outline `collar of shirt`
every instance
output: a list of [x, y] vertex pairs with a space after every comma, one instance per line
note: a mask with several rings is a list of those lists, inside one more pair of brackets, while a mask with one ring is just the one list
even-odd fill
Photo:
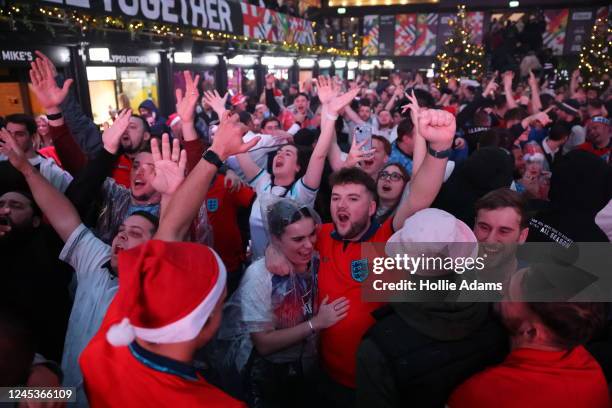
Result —
[[157, 371], [178, 376], [187, 380], [197, 381], [198, 379], [196, 368], [191, 365], [180, 362], [154, 353], [147, 350], [142, 347], [135, 341], [129, 345], [129, 349], [132, 355], [140, 362], [150, 368]]
[[403, 151], [399, 146], [397, 141], [395, 141], [392, 145], [392, 151], [395, 150], [402, 155], [411, 160], [413, 159], [412, 156], [411, 156]]
[[365, 242], [369, 240], [377, 231], [381, 225], [373, 217], [371, 220], [370, 226], [368, 229], [358, 240], [354, 241], [350, 240], [346, 240], [341, 237], [335, 229], [331, 233], [331, 237], [335, 240], [344, 242], [344, 244]]
[[557, 153], [560, 149], [558, 146], [554, 151], [549, 147], [548, 143], [549, 139], [547, 136], [543, 141], [542, 143], [542, 147], [545, 153], [551, 155], [553, 155]]

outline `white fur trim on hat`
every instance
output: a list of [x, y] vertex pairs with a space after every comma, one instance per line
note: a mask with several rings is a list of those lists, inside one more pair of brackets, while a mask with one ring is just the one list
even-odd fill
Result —
[[128, 318], [123, 318], [121, 322], [110, 327], [106, 334], [107, 341], [114, 346], [125, 346], [130, 344], [134, 341], [135, 337], [134, 329], [130, 322]]
[[115, 346], [123, 346], [128, 345], [137, 337], [148, 342], [163, 344], [174, 343], [192, 340], [198, 335], [214, 309], [218, 301], [222, 295], [226, 284], [227, 274], [225, 266], [220, 257], [214, 250], [210, 249], [213, 253], [217, 261], [219, 272], [218, 278], [214, 286], [210, 292], [198, 306], [194, 310], [184, 317], [174, 322], [162, 327], [152, 329], [150, 328], [143, 328], [131, 325], [129, 319], [125, 318], [118, 324], [111, 326], [107, 332], [106, 337], [109, 343]]

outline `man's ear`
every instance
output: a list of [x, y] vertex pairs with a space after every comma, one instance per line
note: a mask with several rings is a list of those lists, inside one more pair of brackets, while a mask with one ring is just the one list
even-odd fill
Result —
[[143, 141], [147, 141], [151, 138], [151, 134], [149, 132], [145, 131], [143, 134]]
[[38, 228], [42, 222], [41, 217], [37, 216], [33, 216], [32, 220], [32, 224], [34, 228]]
[[369, 204], [369, 207], [368, 212], [370, 217], [371, 217], [376, 213], [377, 205], [376, 201], [372, 200], [371, 200]]
[[521, 244], [525, 243], [528, 236], [529, 230], [528, 226], [520, 231], [519, 240], [518, 238], [518, 243]]

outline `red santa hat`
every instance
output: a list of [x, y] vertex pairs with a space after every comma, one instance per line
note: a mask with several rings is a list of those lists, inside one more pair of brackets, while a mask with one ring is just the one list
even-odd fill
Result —
[[114, 346], [127, 346], [137, 337], [148, 342], [164, 344], [188, 341], [196, 338], [223, 294], [226, 282], [226, 269], [218, 255], [211, 249], [200, 244], [183, 242], [165, 242], [157, 240], [151, 240], [145, 244], [123, 252], [119, 256], [119, 290], [114, 301], [125, 316], [121, 321], [111, 326], [106, 334], [107, 341]]
[[177, 114], [179, 113], [172, 113], [168, 118], [166, 122], [166, 125], [170, 127], [176, 124], [181, 120], [179, 115]]
[[247, 101], [248, 97], [240, 93], [238, 93], [231, 98], [231, 102], [232, 106], [236, 106], [241, 104]]

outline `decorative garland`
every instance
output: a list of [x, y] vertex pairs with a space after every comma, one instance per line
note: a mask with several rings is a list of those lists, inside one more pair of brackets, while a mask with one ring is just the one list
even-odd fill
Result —
[[[7, 21], [10, 25], [12, 30], [17, 31], [17, 24], [21, 24], [30, 31], [34, 31], [34, 24], [43, 24], [52, 36], [56, 35], [53, 25], [62, 25], [84, 36], [87, 32], [96, 30], [105, 31], [125, 31], [131, 33], [133, 40], [138, 34], [175, 40], [180, 40], [187, 35], [195, 40], [224, 44], [231, 42], [236, 42], [239, 48], [250, 50], [261, 50], [263, 46], [267, 50], [301, 54], [305, 56], [314, 54], [344, 57], [358, 57], [360, 53], [360, 46], [355, 46], [353, 50], [347, 50], [319, 45], [301, 45], [296, 43], [280, 42], [274, 42], [263, 39], [254, 39], [246, 36], [193, 28], [186, 28], [176, 25], [136, 20], [125, 20], [121, 17], [107, 16], [97, 17], [81, 13], [75, 10], [67, 10], [55, 7], [44, 7], [27, 4], [19, 5], [16, 4], [0, 8], [0, 21]], [[312, 22], [314, 28], [316, 23]]]

